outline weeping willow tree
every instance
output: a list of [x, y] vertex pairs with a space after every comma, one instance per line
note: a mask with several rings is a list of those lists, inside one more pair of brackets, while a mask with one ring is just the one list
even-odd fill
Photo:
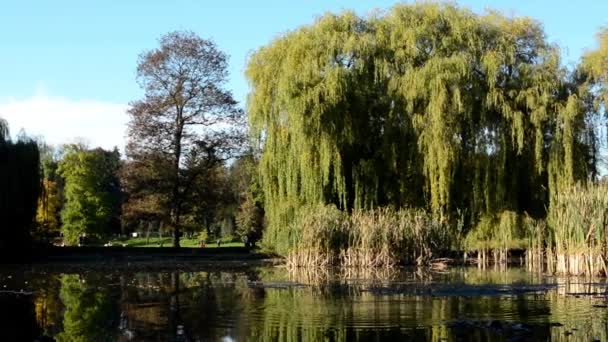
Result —
[[584, 95], [560, 64], [558, 49], [547, 42], [540, 23], [528, 18], [510, 18], [494, 12], [478, 15], [452, 4], [419, 3], [411, 5], [397, 5], [384, 14], [360, 18], [351, 12], [324, 15], [313, 24], [282, 35], [253, 54], [246, 71], [251, 87], [248, 104], [252, 132], [265, 146], [259, 167], [264, 186], [268, 224], [267, 239], [270, 244], [289, 243], [294, 235], [287, 227], [300, 208], [311, 203], [331, 203], [347, 211], [385, 206], [426, 208], [442, 221], [451, 219], [457, 211], [466, 209], [467, 222], [473, 224], [484, 216], [494, 216], [506, 210], [544, 217], [552, 188], [587, 177], [588, 161], [593, 154], [584, 137], [587, 127]]
[[0, 118], [0, 255], [4, 261], [22, 256], [31, 241], [31, 231], [36, 211], [37, 201], [40, 189], [39, 151], [36, 143], [24, 136], [20, 137], [16, 142], [11, 141], [7, 122]]

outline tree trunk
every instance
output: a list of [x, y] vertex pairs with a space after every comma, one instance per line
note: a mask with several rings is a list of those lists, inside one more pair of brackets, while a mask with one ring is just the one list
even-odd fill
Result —
[[180, 224], [179, 213], [175, 213], [174, 217], [172, 218], [173, 234], [173, 247], [176, 248], [180, 248]]
[[180, 248], [180, 241], [179, 234], [180, 236], [180, 231], [178, 227], [175, 227], [173, 233], [173, 247], [176, 248]]
[[178, 105], [176, 109], [177, 111], [177, 116], [175, 121], [176, 127], [174, 135], [174, 155], [173, 176], [175, 177], [172, 192], [172, 198], [173, 212], [171, 216], [173, 231], [173, 248], [179, 248], [180, 244], [179, 240], [180, 230], [179, 226], [180, 222], [180, 178], [179, 171], [182, 148], [181, 144], [183, 135], [184, 123], [182, 114], [183, 108]]

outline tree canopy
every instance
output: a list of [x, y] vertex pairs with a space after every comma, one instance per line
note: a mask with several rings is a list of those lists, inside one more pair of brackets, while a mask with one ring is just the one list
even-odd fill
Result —
[[474, 221], [483, 215], [509, 210], [544, 216], [551, 192], [566, 184], [585, 179], [592, 170], [595, 149], [593, 129], [588, 121], [587, 89], [560, 64], [558, 49], [547, 42], [540, 23], [525, 17], [507, 17], [495, 12], [479, 15], [452, 4], [419, 3], [398, 5], [385, 13], [362, 17], [348, 11], [339, 15], [327, 14], [313, 24], [282, 35], [252, 55], [246, 71], [251, 87], [248, 108], [252, 133], [263, 142], [264, 149], [260, 164], [271, 238], [278, 238], [298, 209], [309, 203], [334, 203], [346, 210], [382, 206], [423, 207], [447, 219], [459, 209], [467, 209], [469, 221]]
[[72, 245], [78, 243], [78, 238], [84, 234], [97, 237], [108, 235], [110, 227], [119, 225], [120, 204], [121, 198], [120, 186], [117, 175], [120, 164], [120, 156], [118, 150], [106, 151], [102, 149], [84, 150], [71, 145], [59, 165], [58, 171], [65, 181], [65, 203], [61, 212], [62, 226], [62, 232], [67, 243]]
[[145, 173], [161, 177], [163, 186], [157, 188], [157, 199], [168, 205], [169, 226], [173, 229], [173, 245], [179, 248], [179, 236], [184, 217], [189, 214], [193, 196], [192, 187], [208, 172], [215, 169], [237, 146], [241, 136], [242, 111], [237, 108], [231, 93], [224, 88], [227, 75], [227, 57], [212, 41], [203, 39], [191, 32], [171, 32], [161, 37], [159, 48], [144, 52], [140, 57], [137, 69], [138, 80], [145, 92], [144, 98], [131, 103], [127, 156], [134, 161], [133, 168], [140, 166], [146, 169]]

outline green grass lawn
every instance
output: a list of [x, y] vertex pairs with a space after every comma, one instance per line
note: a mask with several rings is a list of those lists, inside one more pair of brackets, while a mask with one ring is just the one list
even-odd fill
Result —
[[[114, 246], [126, 245], [126, 247], [162, 247], [172, 247], [172, 237], [166, 237], [162, 238], [154, 237], [147, 239], [144, 237], [137, 237], [139, 238], [119, 239], [113, 239], [109, 242]], [[180, 246], [185, 247], [198, 248], [200, 243], [198, 239], [192, 239], [182, 238], [180, 241]], [[240, 242], [222, 242], [220, 247], [244, 247], [244, 243]], [[205, 244], [205, 248], [217, 248], [217, 243], [215, 242], [209, 242]]]

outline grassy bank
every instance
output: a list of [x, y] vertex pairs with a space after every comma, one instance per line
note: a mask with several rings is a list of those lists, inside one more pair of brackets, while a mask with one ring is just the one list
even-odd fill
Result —
[[[117, 239], [112, 239], [109, 243], [113, 246], [138, 247], [147, 247], [151, 248], [158, 247], [171, 247], [173, 242], [172, 237], [157, 238], [153, 238], [137, 237], [139, 238]], [[200, 240], [193, 238], [195, 239], [182, 238], [180, 241], [180, 246], [188, 248], [200, 248]], [[240, 242], [226, 242], [222, 241], [220, 247], [244, 247], [244, 243]], [[205, 243], [205, 248], [218, 248], [217, 241]]]

